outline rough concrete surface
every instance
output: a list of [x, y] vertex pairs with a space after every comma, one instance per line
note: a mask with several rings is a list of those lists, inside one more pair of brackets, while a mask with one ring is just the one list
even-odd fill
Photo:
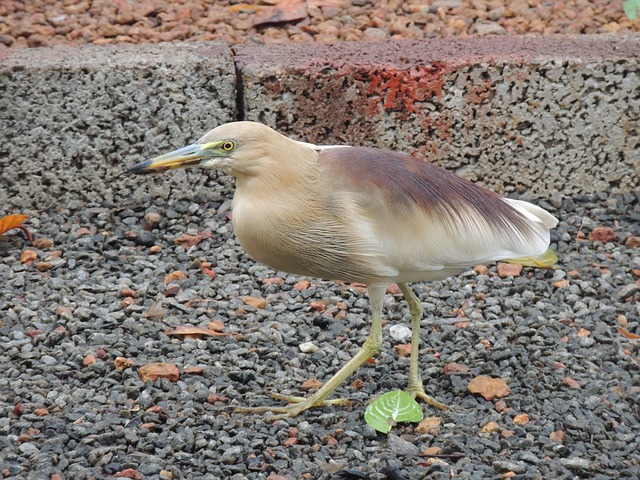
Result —
[[363, 144], [413, 152], [501, 192], [515, 191], [533, 196], [636, 189], [640, 171], [640, 139], [638, 125], [640, 117], [640, 37], [553, 36], [549, 37], [498, 37], [370, 44], [347, 43], [299, 47], [295, 45], [237, 46], [233, 51], [243, 79], [245, 119], [258, 120], [310, 142]]
[[[112, 203], [131, 195], [131, 183], [117, 175], [128, 165], [198, 138], [209, 126], [234, 120], [235, 111], [235, 72], [229, 49], [223, 44], [171, 44], [160, 46], [124, 46], [14, 50], [0, 62], [0, 122], [2, 126], [0, 145], [0, 169], [1, 173], [0, 204], [4, 210], [7, 206], [36, 208], [64, 205], [73, 200], [89, 203]], [[190, 191], [181, 174], [174, 183], [162, 181], [154, 192], [158, 195], [165, 195], [177, 185], [183, 185], [183, 194]]]

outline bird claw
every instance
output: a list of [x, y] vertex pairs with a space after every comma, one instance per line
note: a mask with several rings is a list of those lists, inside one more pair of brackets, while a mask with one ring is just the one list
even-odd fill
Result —
[[427, 394], [422, 386], [409, 386], [409, 388], [405, 391], [415, 399], [419, 399], [432, 406], [441, 410], [447, 411], [452, 409], [445, 404], [440, 402]]
[[336, 405], [343, 406], [350, 405], [351, 401], [343, 398], [317, 401], [311, 397], [306, 398], [304, 397], [281, 395], [273, 392], [271, 395], [275, 399], [287, 402], [289, 404], [281, 407], [275, 406], [251, 407], [236, 407], [233, 412], [240, 413], [251, 413], [255, 414], [272, 413], [276, 415], [266, 417], [265, 420], [272, 421], [295, 417], [297, 415], [308, 409], [315, 407], [323, 407], [329, 405]]

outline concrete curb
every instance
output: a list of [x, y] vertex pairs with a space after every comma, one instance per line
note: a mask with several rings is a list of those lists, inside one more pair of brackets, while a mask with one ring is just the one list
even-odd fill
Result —
[[0, 205], [24, 209], [66, 205], [72, 202], [115, 204], [140, 199], [141, 195], [190, 197], [207, 192], [201, 173], [166, 176], [141, 183], [117, 177], [122, 168], [141, 159], [194, 141], [213, 126], [239, 118], [261, 121], [289, 135], [312, 142], [364, 144], [408, 151], [425, 157], [500, 192], [550, 198], [577, 193], [630, 191], [638, 188], [640, 177], [640, 36], [493, 37], [371, 44], [357, 43], [238, 46], [231, 49], [223, 44], [180, 44], [16, 50], [0, 55], [0, 120], [2, 124]]

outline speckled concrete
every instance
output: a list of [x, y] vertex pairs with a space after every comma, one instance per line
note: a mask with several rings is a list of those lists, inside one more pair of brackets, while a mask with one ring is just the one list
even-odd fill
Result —
[[534, 197], [597, 191], [624, 191], [638, 187], [640, 168], [640, 94], [640, 37], [588, 36], [554, 36], [550, 37], [496, 37], [373, 44], [340, 43], [335, 45], [235, 47], [235, 59], [243, 76], [245, 119], [257, 120], [312, 142], [361, 144], [409, 151], [504, 193], [513, 191]]
[[64, 206], [70, 202], [115, 205], [140, 201], [145, 196], [187, 198], [199, 193], [206, 196], [208, 182], [217, 181], [217, 175], [192, 172], [150, 179], [143, 185], [118, 176], [122, 169], [146, 158], [192, 142], [214, 126], [239, 118], [261, 121], [289, 135], [315, 143], [365, 144], [414, 153], [502, 193], [559, 200], [562, 195], [599, 191], [622, 192], [637, 189], [640, 171], [640, 36], [586, 36], [494, 37], [406, 42], [237, 46], [209, 43], [12, 50], [0, 51], [0, 172], [0, 205], [4, 210]]
[[[137, 46], [25, 49], [12, 51], [0, 61], [0, 172], [0, 211], [8, 206], [36, 208], [65, 205], [74, 201], [92, 204], [125, 202], [141, 184], [118, 176], [124, 168], [140, 160], [199, 138], [210, 126], [231, 121], [235, 118], [235, 72], [230, 50], [224, 44], [167, 44], [162, 46]], [[145, 193], [152, 184], [152, 195], [191, 196], [191, 183], [203, 182], [202, 173], [195, 172], [192, 182], [186, 182], [183, 172], [170, 184], [162, 180], [145, 182]]]

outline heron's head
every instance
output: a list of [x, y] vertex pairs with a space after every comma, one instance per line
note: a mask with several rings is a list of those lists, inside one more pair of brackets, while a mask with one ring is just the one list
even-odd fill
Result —
[[300, 144], [292, 141], [268, 127], [257, 122], [232, 122], [220, 126], [207, 133], [196, 143], [140, 163], [127, 170], [124, 174], [144, 174], [159, 173], [170, 170], [182, 168], [196, 167], [220, 170], [235, 176], [245, 175], [250, 176], [274, 167], [273, 163], [284, 155], [290, 158], [287, 154], [287, 149], [300, 148]]

